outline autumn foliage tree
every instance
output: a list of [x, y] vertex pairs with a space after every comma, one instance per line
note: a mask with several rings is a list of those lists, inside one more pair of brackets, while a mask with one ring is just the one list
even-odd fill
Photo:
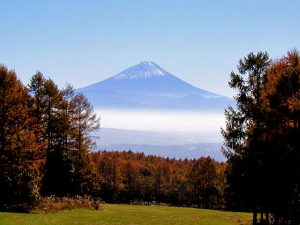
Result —
[[266, 87], [263, 93], [264, 97], [267, 118], [266, 121], [266, 129], [264, 135], [265, 141], [272, 150], [272, 154], [268, 160], [270, 164], [277, 166], [268, 166], [269, 182], [273, 185], [269, 190], [269, 207], [273, 213], [274, 219], [274, 224], [300, 224], [300, 144], [299, 140], [300, 134], [300, 57], [299, 52], [295, 50], [289, 52], [284, 57], [273, 62], [266, 76]]
[[92, 153], [92, 157], [97, 166], [99, 173], [103, 177], [103, 182], [101, 190], [101, 198], [108, 202], [114, 202], [156, 204], [164, 203], [183, 206], [184, 205], [207, 208], [224, 208], [224, 195], [226, 163], [220, 163], [208, 157], [204, 157], [197, 160], [181, 160], [158, 157], [159, 156], [146, 156], [142, 153], [124, 152], [113, 152], [103, 151]]
[[226, 127], [222, 132], [225, 141], [223, 150], [228, 159], [230, 167], [228, 175], [229, 193], [233, 208], [253, 211], [253, 225], [258, 223], [257, 214], [260, 213], [260, 224], [298, 224], [296, 217], [300, 219], [299, 212], [299, 166], [300, 162], [299, 141], [299, 107], [300, 103], [299, 96], [300, 79], [299, 60], [299, 55], [298, 51], [292, 51], [286, 56], [278, 60], [271, 62], [267, 53], [260, 52], [256, 54], [252, 53], [239, 62], [238, 73], [232, 73], [229, 85], [237, 91], [236, 100], [237, 104], [236, 108], [230, 107], [226, 110]]
[[192, 194], [192, 199], [194, 200], [194, 204], [200, 205], [204, 208], [213, 208], [216, 204], [217, 198], [220, 196], [217, 196], [217, 185], [221, 185], [217, 181], [217, 174], [216, 165], [215, 161], [210, 158], [211, 157], [205, 158], [202, 157], [195, 162], [189, 175], [189, 182], [191, 190], [190, 191]]
[[29, 94], [27, 88], [18, 80], [14, 71], [8, 69], [4, 66], [0, 66], [0, 185], [1, 189], [0, 194], [0, 209], [5, 210], [28, 210], [34, 201], [39, 197], [42, 177], [42, 167], [44, 163], [43, 143], [39, 142], [39, 134], [38, 129], [35, 125], [36, 118], [32, 114], [32, 110], [33, 100]]
[[32, 77], [29, 88], [35, 103], [33, 112], [38, 119], [36, 125], [41, 128], [41, 141], [47, 143], [46, 154], [45, 177], [44, 175], [42, 193], [45, 195], [57, 195], [62, 196], [67, 194], [71, 195], [80, 194], [91, 194], [97, 192], [99, 188], [100, 178], [97, 173], [89, 154], [89, 151], [93, 143], [89, 133], [99, 129], [99, 120], [94, 112], [92, 107], [87, 99], [81, 93], [76, 93], [72, 86], [68, 85], [61, 91], [51, 79], [46, 79], [39, 71]]
[[99, 128], [99, 121], [89, 102], [82, 94], [78, 93], [69, 85], [61, 91], [51, 79], [46, 79], [39, 71], [33, 76], [28, 89], [19, 81], [14, 71], [9, 70], [4, 66], [0, 66], [0, 188], [0, 210], [29, 210], [40, 196], [49, 195], [65, 196], [80, 195], [99, 195], [101, 179], [89, 152], [93, 143], [90, 133]]

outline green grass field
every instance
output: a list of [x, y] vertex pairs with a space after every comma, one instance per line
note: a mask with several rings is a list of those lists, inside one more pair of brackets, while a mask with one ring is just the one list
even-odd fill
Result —
[[190, 208], [176, 207], [154, 206], [148, 206], [105, 204], [102, 209], [97, 211], [84, 209], [74, 210], [69, 210], [52, 213], [32, 213], [28, 214], [14, 213], [0, 212], [0, 225], [44, 225], [48, 224], [59, 225], [112, 225], [116, 224], [123, 225], [132, 225], [137, 224], [152, 225], [176, 225], [180, 224], [187, 225], [195, 224], [200, 225], [251, 225], [251, 214], [245, 213], [223, 212], [224, 211], [207, 210]]

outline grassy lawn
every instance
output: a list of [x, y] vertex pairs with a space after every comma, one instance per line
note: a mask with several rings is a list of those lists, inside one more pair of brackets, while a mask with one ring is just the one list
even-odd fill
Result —
[[179, 224], [188, 225], [192, 224], [203, 225], [251, 225], [251, 214], [245, 213], [239, 213], [210, 210], [176, 207], [152, 206], [148, 206], [105, 204], [102, 209], [97, 211], [81, 209], [79, 210], [69, 210], [53, 213], [49, 213], [45, 214], [41, 213], [35, 213], [25, 214], [0, 212], [0, 225], [44, 225], [48, 224], [59, 225], [114, 225], [112, 224], [127, 225], [141, 224], [150, 225], [174, 225]]

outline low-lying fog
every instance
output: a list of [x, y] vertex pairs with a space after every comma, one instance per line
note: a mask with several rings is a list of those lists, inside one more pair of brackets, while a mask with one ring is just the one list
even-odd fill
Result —
[[209, 112], [181, 111], [147, 111], [103, 110], [96, 110], [96, 112], [101, 118], [101, 130], [95, 135], [100, 137], [96, 140], [97, 146], [96, 148], [102, 150], [131, 150], [165, 157], [186, 158], [197, 158], [203, 156], [210, 156], [219, 161], [224, 161], [225, 159], [221, 152], [222, 137], [220, 133], [220, 128], [224, 127], [225, 121], [223, 113]]
[[224, 113], [210, 112], [182, 111], [141, 111], [143, 110], [136, 111], [114, 110], [95, 110], [97, 115], [101, 117], [101, 127], [106, 128], [122, 129], [131, 130], [149, 131], [166, 132], [180, 132], [187, 133], [185, 132], [208, 133], [220, 133], [221, 126], [224, 127], [225, 122]]

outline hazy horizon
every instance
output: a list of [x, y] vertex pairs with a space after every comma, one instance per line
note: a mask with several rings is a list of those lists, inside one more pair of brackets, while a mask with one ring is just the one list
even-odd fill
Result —
[[172, 158], [187, 158], [191, 159], [203, 156], [210, 156], [219, 161], [225, 161], [225, 158], [221, 151], [221, 147], [223, 140], [220, 130], [225, 124], [225, 118], [223, 113], [219, 112], [190, 111], [184, 110], [179, 111], [171, 110], [128, 110], [96, 109], [95, 111], [101, 118], [100, 122], [101, 128], [95, 135], [97, 144], [94, 150], [113, 150], [126, 151], [131, 150], [135, 152], [144, 152], [145, 154], [156, 155]]

